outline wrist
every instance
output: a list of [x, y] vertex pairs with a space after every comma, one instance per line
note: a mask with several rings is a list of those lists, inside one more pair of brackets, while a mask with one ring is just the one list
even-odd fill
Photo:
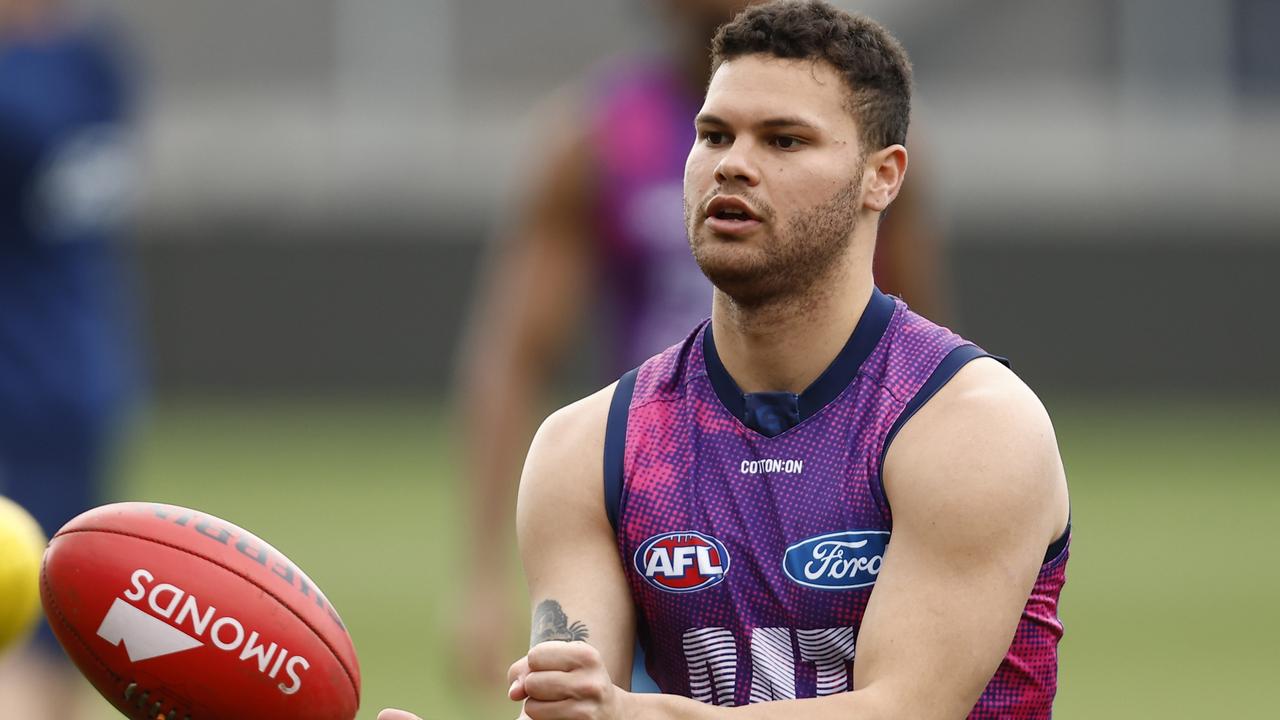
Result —
[[724, 720], [726, 714], [731, 708], [708, 705], [680, 696], [657, 693], [631, 693], [619, 689], [620, 702], [617, 706], [621, 715], [614, 716], [622, 720]]
[[648, 720], [649, 715], [644, 709], [644, 705], [639, 694], [627, 691], [615, 685], [615, 697], [613, 717], [617, 720]]

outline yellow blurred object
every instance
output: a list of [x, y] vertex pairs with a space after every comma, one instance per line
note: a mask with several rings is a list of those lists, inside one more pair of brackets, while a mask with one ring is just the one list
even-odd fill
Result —
[[39, 614], [40, 604], [38, 581], [46, 540], [37, 522], [22, 507], [0, 495], [0, 654], [27, 635], [34, 625]]

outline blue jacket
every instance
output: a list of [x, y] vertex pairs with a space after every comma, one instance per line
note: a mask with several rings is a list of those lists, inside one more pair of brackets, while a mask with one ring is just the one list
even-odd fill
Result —
[[110, 33], [101, 25], [81, 25], [38, 40], [0, 39], [0, 442], [21, 442], [28, 433], [88, 431], [109, 422], [130, 397], [136, 385], [135, 356], [116, 237], [136, 179], [127, 135], [131, 100], [123, 59]]

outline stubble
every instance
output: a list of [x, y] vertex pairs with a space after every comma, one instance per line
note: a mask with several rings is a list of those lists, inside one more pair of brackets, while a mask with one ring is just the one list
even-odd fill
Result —
[[[743, 242], [718, 241], [701, 222], [703, 209], [685, 204], [686, 225], [693, 255], [704, 275], [740, 309], [752, 310], [767, 306], [785, 309], [801, 310], [819, 299], [842, 274], [844, 267], [843, 259], [849, 251], [857, 222], [860, 176], [822, 203], [797, 214], [781, 229], [748, 248]], [[771, 209], [743, 195], [767, 217], [772, 215]]]

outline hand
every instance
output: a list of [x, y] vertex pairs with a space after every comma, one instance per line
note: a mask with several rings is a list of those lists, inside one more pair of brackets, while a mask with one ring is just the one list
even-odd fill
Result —
[[525, 702], [520, 720], [625, 720], [628, 716], [624, 707], [628, 694], [613, 684], [599, 651], [585, 642], [547, 641], [534, 646], [529, 653], [511, 666], [507, 677], [511, 682], [509, 696], [512, 700]]
[[422, 720], [419, 717], [408, 712], [395, 709], [385, 709], [377, 715], [377, 720]]

